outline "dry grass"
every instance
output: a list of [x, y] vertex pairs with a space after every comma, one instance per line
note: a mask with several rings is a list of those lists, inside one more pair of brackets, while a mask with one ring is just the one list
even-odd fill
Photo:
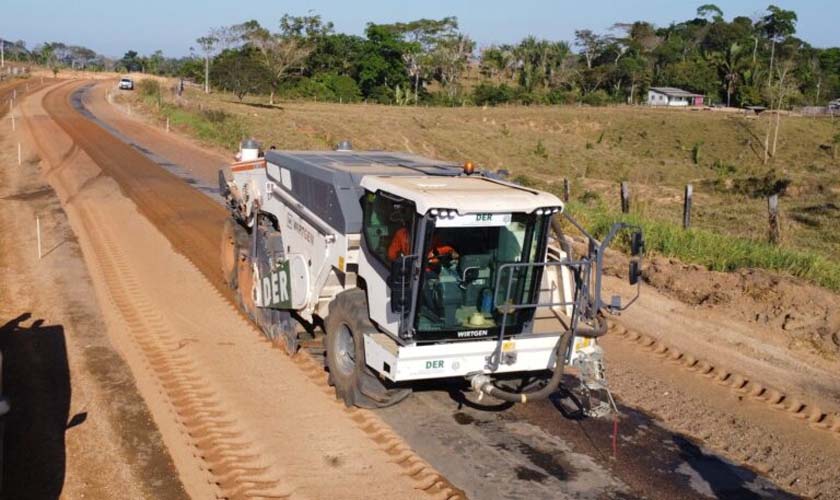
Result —
[[[468, 159], [490, 169], [507, 168], [513, 175], [548, 184], [561, 182], [564, 176], [572, 181], [573, 197], [600, 197], [608, 208], [618, 206], [618, 182], [631, 181], [634, 212], [649, 219], [677, 222], [681, 220], [682, 192], [687, 181], [695, 185], [694, 227], [757, 240], [766, 238], [766, 202], [761, 195], [750, 194], [767, 174], [792, 181], [781, 203], [784, 213], [784, 245], [790, 248], [813, 251], [840, 262], [840, 162], [826, 148], [840, 128], [840, 122], [796, 117], [783, 117], [777, 155], [766, 167], [760, 159], [767, 119], [714, 111], [662, 110], [626, 106], [610, 108], [521, 106], [490, 108], [438, 108], [292, 102], [268, 107], [264, 98], [247, 98], [242, 104], [230, 95], [189, 91], [181, 101], [181, 111], [219, 109], [236, 118], [241, 127], [232, 127], [233, 133], [246, 133], [281, 149], [327, 149], [343, 139], [350, 139], [356, 149], [401, 150], [458, 161]], [[234, 144], [238, 138], [212, 139], [217, 144]]]

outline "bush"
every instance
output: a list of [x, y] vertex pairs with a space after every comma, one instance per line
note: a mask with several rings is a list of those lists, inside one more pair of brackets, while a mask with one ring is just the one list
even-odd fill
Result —
[[610, 102], [610, 95], [605, 91], [600, 89], [583, 96], [582, 101], [585, 104], [592, 106], [604, 106]]
[[249, 135], [241, 120], [235, 116], [220, 110], [204, 109], [206, 110], [198, 110], [165, 104], [162, 110], [163, 115], [169, 118], [173, 127], [185, 127], [191, 130], [195, 136], [202, 140], [223, 146], [229, 149], [235, 149], [241, 140]]
[[[643, 219], [637, 216], [623, 216], [600, 210], [592, 210], [578, 205], [575, 209], [584, 212], [590, 229], [597, 239], [606, 235], [613, 223], [622, 220], [640, 225], [644, 232], [647, 250], [668, 257], [674, 257], [686, 262], [701, 264], [715, 271], [729, 272], [744, 268], [757, 268], [788, 273], [807, 280], [834, 291], [840, 290], [840, 265], [814, 253], [786, 249], [764, 242], [729, 236], [698, 229], [685, 230], [676, 224]], [[627, 242], [618, 241], [623, 246], [627, 251]]]
[[161, 91], [161, 87], [158, 81], [154, 79], [148, 78], [144, 78], [138, 82], [138, 91], [142, 96], [147, 97], [152, 97], [156, 98], [160, 95]]
[[473, 89], [472, 96], [473, 103], [478, 106], [483, 106], [485, 105], [494, 106], [511, 102], [514, 98], [515, 91], [510, 86], [503, 84], [497, 86], [488, 82], [482, 82]]

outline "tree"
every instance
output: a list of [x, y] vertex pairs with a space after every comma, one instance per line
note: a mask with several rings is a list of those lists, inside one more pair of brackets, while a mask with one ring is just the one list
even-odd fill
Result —
[[697, 12], [697, 16], [701, 18], [708, 18], [711, 14], [712, 20], [716, 23], [723, 22], [723, 12], [720, 8], [713, 4], [705, 4], [698, 7]]
[[262, 63], [259, 52], [250, 46], [240, 49], [226, 49], [215, 59], [212, 70], [212, 78], [220, 88], [232, 92], [241, 102], [245, 95], [265, 90], [269, 83], [268, 73]]
[[[458, 34], [438, 41], [430, 57], [435, 76], [444, 88], [450, 100], [454, 98], [458, 90], [458, 80], [466, 68], [470, 57], [475, 47], [475, 43], [467, 35]], [[415, 101], [416, 99], [416, 87], [415, 89]]]
[[332, 23], [323, 23], [319, 15], [297, 17], [286, 14], [280, 20], [280, 32], [273, 33], [259, 25], [258, 21], [251, 21], [243, 24], [243, 38], [261, 54], [262, 62], [268, 73], [271, 86], [269, 103], [273, 105], [275, 93], [290, 72], [301, 67], [303, 63], [315, 49], [318, 38], [329, 34], [333, 30]]
[[584, 57], [588, 69], [592, 69], [594, 60], [601, 54], [606, 43], [605, 38], [588, 29], [575, 31], [575, 45], [581, 48], [581, 52]]
[[398, 87], [407, 89], [408, 77], [404, 62], [404, 54], [407, 49], [406, 44], [395, 32], [386, 26], [369, 23], [366, 29], [366, 39], [358, 64], [358, 82], [364, 96], [382, 102], [392, 102], [394, 90]]
[[458, 22], [456, 17], [446, 17], [440, 20], [426, 19], [421, 19], [405, 23], [398, 23], [382, 26], [392, 30], [407, 42], [404, 48], [403, 57], [407, 65], [409, 74], [413, 81], [414, 104], [418, 104], [420, 83], [433, 70], [429, 67], [435, 59], [439, 64], [444, 53], [450, 53], [457, 44], [454, 40], [465, 36], [458, 34]]
[[219, 39], [213, 35], [213, 31], [212, 29], [208, 35], [198, 38], [196, 41], [199, 45], [204, 55], [204, 59], [205, 63], [204, 68], [204, 90], [208, 95], [210, 91], [209, 80], [210, 82], [210, 63], [211, 57], [214, 53], [219, 42]]
[[767, 10], [768, 14], [759, 21], [757, 27], [771, 42], [771, 52], [768, 79], [768, 86], [772, 84], [774, 61], [776, 44], [796, 32], [796, 24], [798, 18], [795, 12], [782, 9], [774, 5], [770, 5]]
[[742, 46], [737, 43], [732, 43], [726, 51], [722, 53], [714, 53], [710, 56], [710, 60], [717, 66], [726, 95], [727, 107], [731, 106], [731, 98], [735, 90], [740, 73], [740, 71], [743, 67], [743, 61], [744, 51]]

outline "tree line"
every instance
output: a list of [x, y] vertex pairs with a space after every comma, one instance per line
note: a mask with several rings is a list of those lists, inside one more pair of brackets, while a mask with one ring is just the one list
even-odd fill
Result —
[[673, 86], [707, 96], [707, 101], [735, 106], [762, 106], [781, 109], [793, 105], [820, 105], [840, 96], [840, 48], [816, 48], [796, 36], [797, 13], [771, 5], [756, 18], [737, 16], [727, 20], [722, 10], [714, 4], [700, 5], [693, 18], [660, 28], [647, 21], [617, 23], [603, 33], [587, 29], [576, 30], [572, 41], [538, 39], [532, 35], [515, 44], [492, 45], [478, 49], [474, 40], [460, 29], [456, 17], [384, 24], [368, 23], [363, 36], [340, 33], [319, 15], [282, 16], [275, 30], [252, 21], [212, 29], [198, 39], [190, 56], [178, 59], [167, 58], [159, 51], [144, 57], [131, 50], [120, 60], [111, 61], [81, 48], [48, 43], [33, 50], [29, 57], [45, 64], [136, 71], [190, 78], [206, 87], [234, 92], [240, 99], [249, 94], [264, 94], [272, 104], [278, 96], [347, 102], [363, 100], [391, 104], [497, 105], [505, 103], [540, 104], [585, 103], [595, 105], [611, 103], [640, 103], [651, 86]]

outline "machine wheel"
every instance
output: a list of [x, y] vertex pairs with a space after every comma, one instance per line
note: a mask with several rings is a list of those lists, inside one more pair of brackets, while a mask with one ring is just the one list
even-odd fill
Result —
[[[232, 287], [237, 290], [236, 297], [239, 306], [253, 322], [259, 326], [265, 336], [276, 346], [284, 348], [289, 355], [294, 355], [299, 347], [294, 322], [290, 312], [276, 309], [256, 307], [256, 298], [254, 264], [263, 265], [270, 260], [266, 244], [265, 233], [267, 229], [263, 226], [256, 227], [250, 235], [239, 225], [234, 222], [232, 232], [235, 237], [230, 239], [228, 225], [226, 224], [222, 242], [223, 273], [225, 270], [225, 256], [226, 246], [234, 249], [233, 254], [235, 258], [233, 270]], [[282, 257], [282, 253], [276, 252], [273, 257]], [[250, 252], [251, 248], [256, 248], [256, 256]], [[254, 245], [249, 238], [256, 238]]]
[[220, 252], [221, 264], [221, 269], [224, 282], [232, 289], [236, 289], [237, 285], [237, 266], [240, 259], [240, 250], [242, 247], [243, 236], [247, 236], [243, 228], [236, 223], [232, 218], [228, 218], [225, 222], [222, 235]]
[[329, 374], [329, 383], [335, 387], [337, 397], [342, 399], [347, 406], [356, 406], [364, 408], [380, 408], [390, 406], [403, 400], [411, 393], [410, 389], [390, 387], [365, 364], [363, 333], [376, 331], [367, 314], [368, 309], [364, 290], [354, 289], [339, 294], [330, 305], [330, 311], [324, 325], [327, 332], [326, 347], [326, 363]]

